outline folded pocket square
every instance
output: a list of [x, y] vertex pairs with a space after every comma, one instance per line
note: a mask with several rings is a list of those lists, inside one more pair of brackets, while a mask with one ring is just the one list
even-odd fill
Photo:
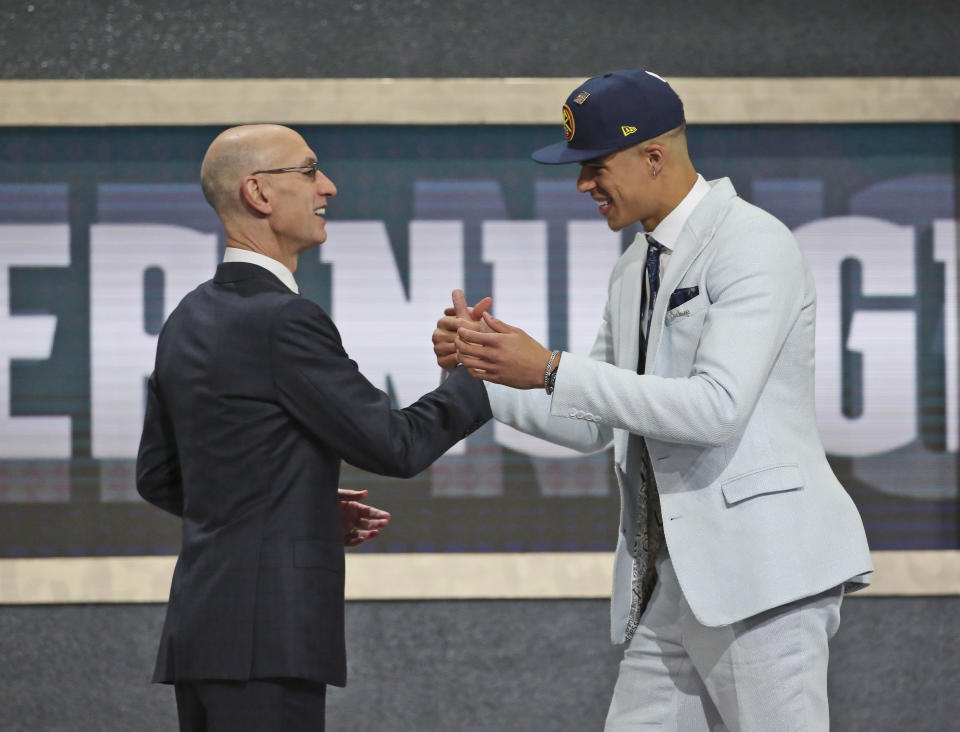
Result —
[[685, 303], [699, 294], [699, 286], [691, 286], [693, 287], [679, 288], [672, 293], [670, 297], [667, 310], [671, 310]]

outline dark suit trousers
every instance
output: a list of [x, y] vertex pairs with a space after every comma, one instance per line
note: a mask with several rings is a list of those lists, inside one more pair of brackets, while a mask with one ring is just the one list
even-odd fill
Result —
[[324, 732], [326, 684], [296, 679], [271, 679], [243, 681], [205, 680], [176, 682], [175, 690], [181, 732], [234, 732], [245, 730], [260, 732]]

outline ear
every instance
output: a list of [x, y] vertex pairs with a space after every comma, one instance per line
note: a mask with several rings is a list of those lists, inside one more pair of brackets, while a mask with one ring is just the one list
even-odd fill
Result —
[[646, 147], [643, 151], [646, 157], [646, 161], [652, 176], [655, 177], [660, 173], [665, 161], [665, 149], [660, 143], [652, 143]]
[[241, 184], [241, 199], [245, 205], [262, 215], [269, 215], [272, 211], [272, 206], [269, 193], [262, 184], [261, 180], [251, 175], [244, 178]]

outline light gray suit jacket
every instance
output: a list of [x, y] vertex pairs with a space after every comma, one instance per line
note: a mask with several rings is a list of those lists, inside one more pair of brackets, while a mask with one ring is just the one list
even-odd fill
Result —
[[[811, 274], [790, 231], [773, 216], [739, 198], [728, 178], [711, 182], [711, 190], [690, 216], [674, 248], [652, 316], [644, 375], [636, 374], [646, 243], [642, 236], [620, 257], [611, 276], [604, 318], [590, 357], [563, 353], [552, 398], [540, 390], [523, 391], [487, 384], [494, 417], [526, 432], [586, 452], [614, 443], [614, 463], [622, 499], [611, 608], [612, 641], [623, 641], [631, 597], [632, 546], [639, 479], [639, 435], [645, 436], [659, 487], [666, 543], [686, 600], [701, 624], [723, 626], [787, 602], [814, 595], [842, 583], [864, 584], [872, 565], [860, 515], [828, 464], [815, 421], [814, 392], [815, 289]], [[669, 292], [699, 286], [697, 296], [668, 311]]]

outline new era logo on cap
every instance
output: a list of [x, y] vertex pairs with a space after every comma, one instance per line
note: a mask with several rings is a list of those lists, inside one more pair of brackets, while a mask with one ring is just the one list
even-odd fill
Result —
[[667, 82], [655, 74], [642, 70], [625, 70], [611, 72], [587, 80], [570, 94], [562, 108], [565, 141], [554, 144], [533, 152], [532, 158], [538, 162], [552, 164], [576, 162], [604, 156], [622, 148], [656, 137], [683, 124], [685, 120], [682, 102]]

